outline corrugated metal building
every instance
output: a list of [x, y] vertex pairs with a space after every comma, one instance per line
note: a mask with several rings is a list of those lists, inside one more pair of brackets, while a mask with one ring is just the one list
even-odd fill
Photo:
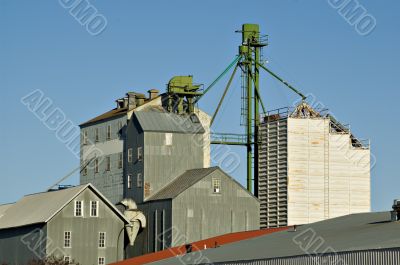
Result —
[[91, 185], [88, 184], [71, 188], [28, 195], [15, 203], [0, 206], [0, 262], [12, 265], [26, 264], [33, 259], [40, 259], [53, 255], [70, 261], [74, 260], [82, 265], [105, 264], [123, 259], [124, 239], [124, 228], [129, 222], [106, 198]]
[[261, 144], [259, 151], [259, 197], [261, 205], [260, 222], [261, 228], [274, 227], [309, 223], [353, 213], [370, 212], [370, 155], [369, 142], [364, 142], [358, 139], [351, 133], [349, 128], [339, 123], [331, 115], [324, 115], [314, 110], [306, 103], [302, 103], [294, 109], [285, 108], [269, 112], [262, 122], [260, 130]]
[[96, 153], [95, 159], [81, 173], [81, 183], [91, 182], [116, 204], [124, 198], [132, 198], [146, 217], [148, 225], [138, 233], [134, 246], [128, 246], [126, 250], [127, 257], [132, 257], [178, 245], [227, 233], [259, 229], [259, 201], [232, 178], [218, 168], [210, 168], [210, 139], [209, 130], [210, 116], [196, 108], [193, 113], [178, 114], [167, 111], [165, 105], [166, 94], [157, 96], [150, 90], [150, 97], [146, 99], [143, 94], [127, 93], [127, 97], [117, 100], [117, 108], [93, 119], [81, 125], [82, 137], [81, 156], [83, 168]]
[[338, 265], [394, 265], [400, 264], [400, 236], [399, 221], [391, 221], [391, 212], [380, 212], [378, 213], [365, 213], [353, 214], [322, 221], [316, 223], [299, 226], [287, 230], [229, 244], [214, 248], [188, 254], [148, 264], [154, 265], [191, 264], [202, 264], [279, 265], [313, 265], [317, 264]]

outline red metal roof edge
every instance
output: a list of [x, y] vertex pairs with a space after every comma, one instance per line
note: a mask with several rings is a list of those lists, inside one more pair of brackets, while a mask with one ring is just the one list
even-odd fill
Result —
[[[191, 243], [192, 248], [192, 252], [202, 250], [206, 248], [213, 248], [227, 244], [247, 239], [277, 232], [287, 230], [291, 227], [281, 227], [279, 228], [273, 228], [258, 230], [231, 233], [202, 240]], [[149, 263], [181, 255], [186, 253], [186, 245], [181, 245], [183, 246], [174, 247], [164, 250], [152, 253], [147, 254], [129, 259], [114, 263], [111, 265], [140, 265]]]

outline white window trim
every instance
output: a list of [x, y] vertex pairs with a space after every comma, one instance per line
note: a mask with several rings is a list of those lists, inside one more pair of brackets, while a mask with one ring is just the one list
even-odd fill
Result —
[[133, 162], [133, 150], [134, 149], [130, 148], [128, 150], [128, 161], [129, 163]]
[[[212, 181], [212, 187], [213, 193], [217, 194], [221, 193], [221, 179], [217, 178], [213, 178]], [[215, 189], [215, 185], [213, 184], [218, 183], [218, 190]]]
[[[103, 249], [107, 248], [106, 247], [106, 232], [99, 232], [98, 243], [98, 248]], [[101, 238], [100, 237], [101, 234], [104, 234], [104, 246], [99, 246], [101, 245], [100, 242]]]
[[133, 175], [129, 174], [127, 176], [127, 188], [130, 189], [132, 188], [132, 176]]
[[69, 256], [64, 256], [64, 262], [68, 262], [69, 265], [71, 261], [71, 257]]
[[136, 186], [139, 188], [143, 186], [143, 177], [142, 173], [137, 173], [137, 177]]
[[[83, 201], [75, 200], [74, 203], [74, 217], [84, 217], [84, 203]], [[81, 215], [76, 215], [76, 204], [77, 202], [81, 202]]]
[[[72, 246], [72, 232], [70, 231], [64, 231], [64, 245], [63, 243], [64, 248], [71, 248]], [[69, 233], [69, 246], [66, 246], [66, 233]]]
[[[90, 201], [90, 217], [98, 217], [99, 215], [99, 201]], [[92, 212], [93, 207], [92, 204], [94, 202], [96, 202], [96, 215], [93, 215]]]
[[171, 133], [165, 133], [165, 145], [168, 146], [172, 146], [173, 144], [173, 134]]
[[[105, 257], [98, 257], [98, 265], [105, 265], [106, 263], [105, 264], [106, 260], [105, 262]], [[100, 259], [102, 259], [102, 263], [100, 263]]]
[[141, 146], [137, 148], [137, 159], [138, 161], [142, 161], [143, 157], [143, 149]]

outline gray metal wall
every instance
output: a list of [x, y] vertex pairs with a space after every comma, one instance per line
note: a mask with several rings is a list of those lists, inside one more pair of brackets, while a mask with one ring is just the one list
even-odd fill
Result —
[[134, 257], [148, 253], [161, 250], [167, 248], [171, 246], [172, 235], [171, 231], [172, 223], [172, 203], [170, 198], [166, 200], [153, 201], [137, 205], [139, 206], [137, 207], [145, 214], [147, 222], [147, 227], [141, 231], [140, 231], [133, 247], [127, 246], [127, 258]]
[[213, 264], [238, 265], [314, 265], [318, 264], [331, 265], [396, 265], [400, 264], [400, 248], [394, 249], [384, 249], [376, 250], [356, 251], [337, 253], [315, 256], [303, 256], [293, 257], [262, 260], [238, 261], [213, 263]]
[[[60, 212], [47, 223], [47, 234], [53, 245], [47, 246], [47, 252], [50, 252], [56, 246], [60, 247], [53, 253], [61, 256], [67, 255], [74, 259], [82, 265], [89, 265], [98, 264], [98, 257], [105, 257], [106, 264], [123, 259], [124, 239], [124, 223], [109, 207], [90, 190], [86, 189], [75, 200], [71, 202]], [[84, 201], [84, 217], [74, 217], [74, 201], [80, 200]], [[89, 213], [90, 209], [89, 205], [90, 201], [99, 201], [99, 217], [90, 217]], [[106, 232], [106, 248], [98, 248], [99, 232]], [[71, 231], [71, 248], [64, 248], [64, 231]]]
[[[93, 157], [93, 150], [97, 149], [100, 150], [103, 155], [98, 157], [101, 162], [99, 165], [99, 173], [95, 173], [94, 168], [94, 161], [87, 168], [87, 175], [80, 174], [80, 184], [84, 184], [91, 183], [104, 195], [113, 203], [115, 204], [123, 199], [124, 170], [124, 166], [126, 163], [126, 150], [125, 146], [126, 142], [126, 130], [127, 116], [125, 115], [118, 117], [109, 119], [81, 127], [81, 135], [83, 135], [83, 131], [88, 131], [89, 144], [84, 146], [81, 139], [81, 166], [85, 163], [84, 159], [89, 160]], [[106, 163], [105, 156], [110, 156], [111, 162], [111, 170], [106, 172]], [[123, 152], [123, 168], [118, 168], [119, 153]], [[111, 125], [111, 140], [106, 140], [106, 131], [108, 125]], [[98, 128], [100, 137], [99, 142], [95, 142], [95, 129]], [[118, 123], [122, 121], [123, 127], [121, 131], [118, 130]]]
[[0, 230], [0, 264], [4, 263], [10, 265], [22, 265], [26, 264], [33, 259], [40, 259], [44, 257], [46, 253], [46, 224], [39, 224], [24, 227]]
[[[172, 221], [174, 229], [172, 246], [180, 245], [228, 233], [242, 231], [255, 230], [259, 229], [259, 201], [245, 190], [235, 181], [223, 173], [222, 171], [216, 170], [194, 185], [173, 199], [172, 206]], [[221, 181], [221, 192], [217, 194], [213, 192], [212, 183], [212, 178], [219, 178]]]
[[184, 173], [187, 169], [204, 168], [203, 134], [193, 134], [173, 133], [172, 144], [171, 146], [165, 146], [165, 133], [155, 132], [145, 132], [144, 141], [145, 146], [144, 151], [144, 184], [149, 191], [147, 194], [145, 193], [145, 198], [149, 197], [157, 192], [172, 180]]

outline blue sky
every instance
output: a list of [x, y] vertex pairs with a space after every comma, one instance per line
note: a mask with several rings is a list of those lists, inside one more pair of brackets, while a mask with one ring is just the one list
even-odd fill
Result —
[[[25, 194], [42, 191], [77, 166], [79, 161], [54, 134], [21, 103], [21, 98], [38, 88], [74, 123], [78, 124], [114, 107], [114, 100], [131, 90], [144, 92], [152, 88], [165, 89], [165, 85], [172, 76], [192, 74], [197, 83], [210, 84], [235, 56], [240, 42], [240, 35], [234, 32], [244, 23], [259, 23], [263, 33], [269, 34], [269, 46], [263, 51], [270, 67], [305, 93], [311, 93], [340, 120], [351, 125], [352, 131], [361, 138], [371, 138], [372, 152], [378, 160], [372, 172], [372, 210], [389, 210], [393, 199], [400, 198], [398, 166], [400, 162], [398, 154], [400, 147], [398, 138], [400, 110], [398, 104], [400, 93], [398, 88], [399, 78], [400, 45], [398, 12], [400, 4], [397, 0], [377, 1], [358, 0], [368, 13], [376, 19], [376, 28], [367, 36], [360, 35], [326, 0], [240, 1], [94, 1], [89, 1], [108, 22], [102, 33], [93, 37], [58, 1], [0, 0], [0, 59], [1, 119], [0, 164], [1, 170], [0, 203], [15, 201]], [[214, 127], [215, 132], [242, 132], [244, 128], [240, 127], [240, 80], [236, 79]], [[297, 97], [277, 82], [264, 74], [262, 81], [262, 95], [268, 110], [290, 105]], [[200, 103], [200, 107], [212, 114], [224, 85], [222, 81]], [[241, 183], [245, 183], [245, 162], [243, 148], [233, 148], [241, 158], [242, 164], [233, 174]], [[75, 175], [65, 183], [77, 184], [79, 178]]]

